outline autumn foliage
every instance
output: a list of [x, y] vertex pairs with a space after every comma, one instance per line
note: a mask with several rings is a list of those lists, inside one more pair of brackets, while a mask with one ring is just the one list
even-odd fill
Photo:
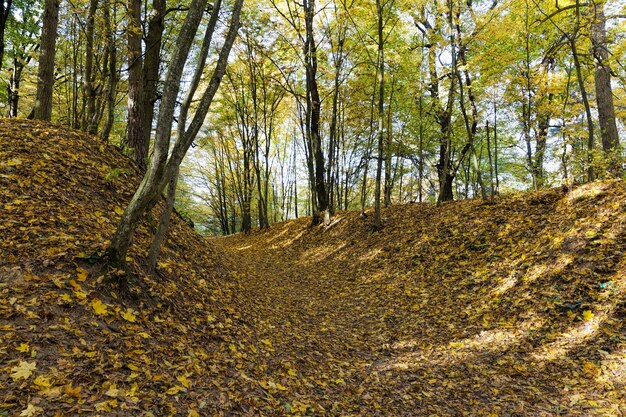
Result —
[[[0, 416], [62, 416], [85, 415], [118, 416], [304, 415], [355, 416], [551, 415], [618, 416], [626, 411], [626, 291], [624, 250], [626, 245], [626, 185], [616, 181], [496, 197], [493, 201], [472, 200], [441, 205], [418, 204], [394, 206], [382, 211], [384, 229], [373, 233], [370, 219], [351, 212], [339, 212], [330, 227], [311, 227], [308, 218], [276, 224], [267, 231], [216, 239], [203, 239], [176, 216], [155, 275], [146, 273], [143, 260], [161, 205], [142, 223], [134, 239], [128, 272], [102, 269], [98, 259], [139, 179], [130, 161], [93, 137], [49, 124], [4, 119], [0, 123]], [[129, 289], [121, 294], [104, 284], [108, 274], [129, 274]]]

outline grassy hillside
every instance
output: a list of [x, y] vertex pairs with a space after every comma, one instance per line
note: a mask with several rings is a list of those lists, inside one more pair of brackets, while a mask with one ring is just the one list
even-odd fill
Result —
[[0, 416], [286, 416], [481, 416], [619, 416], [626, 413], [626, 261], [626, 186], [621, 181], [592, 183], [570, 191], [558, 189], [498, 197], [492, 203], [475, 200], [447, 204], [440, 208], [423, 203], [384, 209], [384, 230], [373, 234], [370, 217], [363, 219], [356, 213], [339, 213], [329, 228], [310, 228], [308, 218], [277, 224], [267, 231], [215, 239], [200, 238], [180, 218], [175, 219], [156, 275], [145, 274], [143, 258], [161, 206], [140, 225], [131, 251], [129, 293], [119, 294], [104, 285], [99, 258], [139, 177], [127, 158], [91, 136], [48, 124], [18, 120], [0, 120]]

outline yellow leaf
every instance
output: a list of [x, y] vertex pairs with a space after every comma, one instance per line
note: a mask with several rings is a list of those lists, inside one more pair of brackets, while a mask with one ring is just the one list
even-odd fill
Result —
[[118, 396], [119, 394], [119, 389], [117, 389], [115, 384], [111, 384], [109, 388], [105, 393], [106, 396], [112, 397], [114, 398]]
[[138, 371], [139, 369], [136, 365], [132, 364], [130, 364], [126, 366], [133, 371]]
[[33, 404], [28, 404], [28, 407], [19, 414], [20, 417], [33, 417], [39, 415], [44, 411], [42, 408], [34, 406]]
[[131, 387], [130, 390], [127, 391], [128, 395], [133, 396], [135, 395], [139, 388], [137, 383], [135, 382], [134, 382]]
[[297, 375], [297, 371], [294, 369], [289, 369], [287, 373], [291, 376], [295, 376]]
[[64, 292], [61, 296], [61, 300], [67, 303], [71, 303], [72, 299], [70, 295], [65, 293]]
[[181, 391], [182, 391], [182, 388], [179, 386], [175, 385], [166, 391], [167, 394], [170, 395], [175, 395]]
[[184, 376], [181, 376], [177, 377], [177, 379], [185, 388], [189, 389], [191, 384], [191, 381]]
[[272, 347], [272, 342], [268, 339], [264, 339], [262, 340], [261, 341], [261, 342], [269, 347]]
[[39, 376], [32, 382], [36, 385], [43, 388], [48, 388], [52, 386], [51, 380], [41, 375]]
[[200, 417], [199, 413], [197, 411], [193, 410], [189, 410], [188, 416], [186, 417]]
[[30, 349], [30, 347], [28, 343], [22, 343], [15, 349], [20, 352], [27, 353]]
[[36, 369], [36, 362], [34, 361], [31, 363], [24, 361], [20, 361], [19, 364], [11, 369], [11, 378], [15, 381], [23, 379], [28, 379]]
[[96, 411], [105, 412], [110, 412], [111, 410], [111, 409], [107, 401], [106, 401], [99, 403], [95, 404], [95, 407]]
[[118, 207], [117, 206], [114, 210], [116, 214], [120, 215], [121, 216], [124, 212], [124, 210], [122, 208]]
[[127, 321], [132, 323], [136, 322], [136, 317], [131, 309], [128, 309], [126, 312], [122, 313], [122, 317]]
[[85, 282], [87, 278], [89, 272], [81, 268], [77, 268], [77, 280], [81, 282]]
[[589, 310], [585, 310], [582, 315], [583, 316], [583, 320], [588, 321], [592, 320], [594, 318], [594, 314], [590, 311]]
[[64, 390], [65, 394], [71, 397], [77, 398], [80, 397], [81, 389], [81, 387], [73, 387], [69, 384], [64, 386]]
[[586, 362], [583, 366], [583, 371], [587, 376], [591, 377], [595, 377], [599, 375], [600, 374], [600, 370], [594, 363], [590, 362]]
[[107, 306], [100, 300], [96, 298], [92, 300], [91, 305], [94, 311], [97, 315], [104, 315], [108, 314]]

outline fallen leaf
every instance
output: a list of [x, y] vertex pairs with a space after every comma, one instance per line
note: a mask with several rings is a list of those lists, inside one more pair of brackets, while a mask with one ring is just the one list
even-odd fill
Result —
[[132, 310], [130, 309], [127, 310], [127, 311], [121, 314], [124, 319], [129, 322], [134, 323], [136, 322], [136, 317]]
[[37, 377], [36, 377], [33, 383], [38, 386], [44, 388], [48, 388], [52, 386], [52, 383], [50, 379], [41, 375]]
[[91, 303], [91, 305], [94, 311], [97, 315], [104, 315], [108, 314], [108, 312], [107, 305], [105, 304], [100, 300], [96, 298], [94, 298]]
[[44, 410], [40, 407], [35, 406], [32, 404], [28, 404], [28, 407], [19, 414], [20, 417], [33, 417], [41, 414]]
[[36, 362], [34, 361], [32, 362], [20, 361], [19, 364], [11, 369], [11, 378], [16, 381], [23, 379], [28, 379], [36, 369]]

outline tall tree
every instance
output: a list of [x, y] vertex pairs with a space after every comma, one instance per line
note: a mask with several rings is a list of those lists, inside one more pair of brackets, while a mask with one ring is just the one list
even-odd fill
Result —
[[60, 0], [46, 0], [42, 21], [42, 29], [40, 53], [38, 71], [38, 80], [37, 85], [36, 100], [33, 112], [34, 119], [50, 121], [52, 113], [52, 103], [54, 80], [55, 58], [58, 21]]
[[144, 129], [144, 102], [142, 37], [141, 12], [142, 0], [128, 0], [128, 19], [127, 28], [128, 60], [128, 89], [127, 112], [127, 121], [125, 142], [132, 150], [135, 161], [141, 170], [145, 171], [147, 163], [149, 143], [145, 140]]
[[597, 106], [601, 135], [602, 147], [609, 160], [609, 165], [608, 170], [612, 176], [619, 177], [621, 174], [621, 159], [617, 153], [619, 145], [619, 137], [616, 123], [615, 110], [613, 99], [613, 93], [611, 83], [611, 69], [608, 62], [609, 56], [606, 34], [606, 20], [604, 10], [605, 0], [597, 0], [592, 2], [592, 11], [591, 38], [593, 55], [595, 67], [595, 86]]

